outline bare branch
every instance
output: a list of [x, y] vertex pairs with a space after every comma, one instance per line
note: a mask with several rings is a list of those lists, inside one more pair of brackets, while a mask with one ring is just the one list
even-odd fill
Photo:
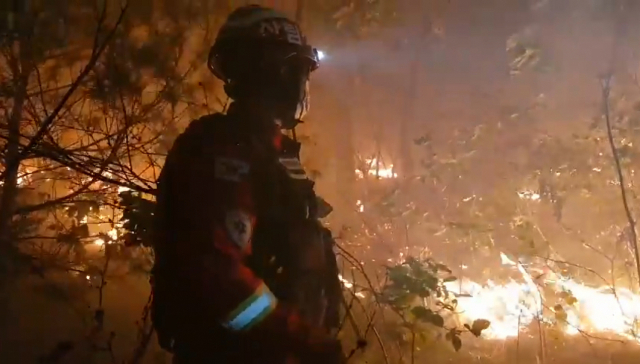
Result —
[[[114, 27], [105, 38], [101, 45], [94, 44], [94, 50], [90, 59], [87, 64], [80, 73], [57, 105], [48, 117], [44, 120], [39, 129], [26, 146], [21, 151], [17, 158], [7, 161], [7, 165], [4, 172], [0, 176], [0, 181], [5, 178], [7, 171], [10, 171], [16, 165], [37, 146], [40, 141], [46, 134], [60, 112], [67, 102], [95, 65], [115, 34], [121, 23], [124, 18], [128, 4], [126, 4], [122, 9]], [[98, 32], [101, 28], [102, 24], [98, 24]], [[106, 1], [104, 12], [106, 12]], [[96, 34], [96, 43], [98, 36]], [[103, 19], [104, 15], [100, 18]]]

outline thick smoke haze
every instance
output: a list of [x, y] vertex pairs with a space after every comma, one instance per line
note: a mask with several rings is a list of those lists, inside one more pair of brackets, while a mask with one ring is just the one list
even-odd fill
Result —
[[[481, 281], [500, 277], [500, 251], [515, 257], [521, 243], [514, 232], [515, 216], [537, 221], [536, 240], [548, 250], [609, 278], [612, 262], [602, 252], [587, 245], [611, 247], [634, 270], [625, 236], [627, 223], [620, 201], [612, 162], [599, 169], [610, 199], [587, 196], [590, 179], [575, 186], [559, 186], [574, 193], [559, 197], [544, 183], [561, 171], [570, 175], [598, 158], [610, 158], [610, 149], [585, 147], [586, 141], [574, 136], [604, 125], [602, 78], [612, 73], [612, 106], [616, 122], [626, 117], [619, 110], [639, 110], [640, 84], [636, 76], [640, 69], [640, 0], [397, 0], [397, 20], [361, 37], [335, 36], [336, 31], [309, 25], [309, 41], [325, 54], [320, 69], [311, 76], [311, 111], [297, 131], [303, 146], [303, 164], [316, 181], [317, 192], [335, 208], [327, 222], [335, 235], [356, 231], [353, 246], [348, 245], [355, 255], [370, 266], [391, 262], [408, 253], [430, 253], [456, 270], [454, 274]], [[95, 288], [87, 294], [85, 279], [76, 274], [71, 282], [66, 272], [56, 272], [49, 275], [55, 286], [36, 276], [21, 280], [0, 312], [0, 344], [0, 363], [31, 363], [63, 340], [81, 341], [94, 319], [86, 314], [96, 308]], [[115, 331], [114, 352], [118, 358], [128, 358], [137, 339], [136, 323], [149, 294], [148, 276], [130, 274], [133, 269], [126, 263], [114, 264], [104, 296], [106, 332]], [[196, 85], [191, 89], [207, 89], [209, 100], [227, 100], [218, 81], [204, 68], [204, 61], [189, 59], [182, 66], [196, 68], [187, 81]], [[167, 138], [158, 149], [164, 151], [188, 121], [204, 114], [203, 99], [170, 112], [183, 115], [160, 127]], [[196, 24], [183, 50], [191, 59], [209, 46], [217, 25]], [[69, 356], [68, 363], [114, 363], [109, 354], [95, 356], [87, 346]], [[487, 355], [478, 339], [470, 347], [468, 356], [449, 354], [432, 362], [442, 363], [465, 359], [467, 363]], [[389, 178], [362, 178], [362, 161], [380, 160]], [[587, 346], [568, 358], [545, 363], [604, 363], [601, 357], [593, 359]], [[474, 226], [490, 225], [491, 237], [476, 238], [475, 232], [451, 233], [464, 222]], [[154, 339], [144, 363], [169, 363], [169, 356], [158, 348]], [[517, 361], [504, 343], [495, 344], [507, 364], [530, 364], [536, 361]], [[261, 2], [295, 15], [297, 1], [266, 1]], [[408, 207], [419, 217], [414, 220], [380, 213]], [[520, 196], [535, 196], [539, 204], [523, 208]], [[536, 342], [522, 349], [530, 360], [538, 355]], [[608, 363], [628, 364], [636, 361], [612, 360]]]

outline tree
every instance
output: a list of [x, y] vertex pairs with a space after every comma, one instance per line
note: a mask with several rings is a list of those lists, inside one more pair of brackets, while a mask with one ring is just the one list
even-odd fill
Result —
[[161, 1], [141, 1], [124, 8], [110, 2], [69, 1], [63, 4], [33, 3], [28, 8], [12, 9], [10, 27], [4, 32], [12, 36], [3, 39], [0, 61], [0, 106], [7, 118], [0, 120], [0, 149], [2, 153], [0, 216], [0, 239], [2, 250], [2, 288], [5, 293], [9, 283], [27, 268], [50, 281], [48, 272], [65, 271], [87, 280], [98, 292], [97, 302], [88, 314], [94, 317], [96, 327], [101, 328], [103, 323], [102, 292], [114, 269], [125, 264], [131, 269], [148, 269], [151, 257], [148, 249], [124, 234], [130, 214], [122, 215], [122, 209], [135, 210], [130, 195], [153, 200], [155, 180], [165, 154], [184, 122], [221, 107], [215, 84], [200, 80], [202, 59], [220, 11], [224, 11], [227, 6], [204, 1], [181, 2], [180, 6]]
[[[32, 151], [43, 139], [69, 99], [86, 77], [102, 54], [120, 24], [124, 10], [108, 25], [106, 6], [97, 11], [97, 22], [90, 26], [84, 21], [93, 9], [86, 4], [70, 4], [78, 7], [44, 9], [36, 7], [26, 7], [27, 3], [13, 3], [24, 5], [9, 9], [3, 18], [10, 20], [3, 27], [1, 70], [3, 77], [0, 105], [3, 109], [5, 117], [1, 125], [3, 168], [1, 175], [2, 191], [0, 201], [0, 250], [2, 257], [0, 264], [0, 289], [2, 293], [3, 323], [6, 319], [6, 296], [17, 269], [26, 266], [38, 271], [27, 256], [23, 255], [24, 245], [20, 244], [25, 235], [36, 234], [40, 229], [24, 217], [24, 211], [20, 210], [20, 200], [27, 201], [44, 197], [22, 188], [24, 176], [21, 166], [22, 162], [32, 158]], [[46, 62], [57, 63], [61, 55], [67, 52], [71, 60], [84, 52], [89, 52], [84, 57], [86, 64], [78, 73], [74, 81], [56, 89], [61, 94], [51, 97], [49, 107], [38, 103], [50, 97], [42, 86], [42, 73]], [[69, 39], [66, 34], [65, 21], [77, 21], [80, 26], [89, 27], [91, 31], [72, 33], [72, 39], [77, 48], [66, 47], [64, 41]], [[28, 124], [23, 121], [33, 111], [40, 121], [36, 124]], [[30, 139], [24, 136], [31, 130], [37, 130]], [[34, 223], [42, 223], [44, 219], [41, 215]], [[83, 34], [96, 34], [86, 39]]]

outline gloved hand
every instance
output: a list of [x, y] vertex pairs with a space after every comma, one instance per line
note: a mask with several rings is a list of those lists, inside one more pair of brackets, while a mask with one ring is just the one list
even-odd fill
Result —
[[339, 340], [332, 338], [327, 338], [321, 342], [317, 342], [310, 346], [304, 351], [299, 354], [299, 360], [300, 364], [342, 364], [346, 363], [346, 357], [342, 350], [342, 346]]
[[343, 352], [341, 342], [337, 339], [327, 334], [324, 329], [314, 329], [309, 334], [307, 345], [297, 353], [300, 360], [300, 364], [342, 364], [346, 362], [346, 357]]
[[276, 311], [258, 326], [251, 331], [252, 339], [258, 342], [263, 342], [268, 350], [282, 350], [299, 360], [299, 364], [342, 364], [346, 361], [340, 341], [328, 333], [326, 329], [311, 325], [300, 318], [296, 312], [288, 309], [281, 302]]

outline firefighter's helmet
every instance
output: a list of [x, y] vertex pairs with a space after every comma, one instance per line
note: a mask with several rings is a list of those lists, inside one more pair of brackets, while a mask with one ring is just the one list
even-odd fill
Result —
[[296, 125], [290, 121], [299, 120], [307, 110], [309, 102], [308, 82], [310, 73], [319, 67], [319, 58], [317, 50], [309, 45], [298, 24], [275, 10], [257, 5], [249, 5], [237, 9], [230, 14], [220, 30], [214, 44], [211, 48], [208, 59], [208, 66], [211, 72], [225, 83], [225, 91], [231, 99], [252, 98], [259, 97], [265, 100], [275, 108], [277, 116], [285, 127]]

